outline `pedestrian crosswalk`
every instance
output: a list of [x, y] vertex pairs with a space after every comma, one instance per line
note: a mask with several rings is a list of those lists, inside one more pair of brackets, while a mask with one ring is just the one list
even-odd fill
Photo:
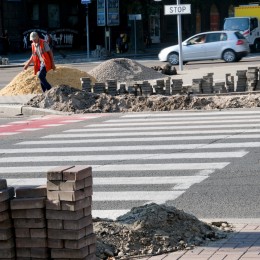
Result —
[[51, 168], [61, 165], [91, 165], [93, 169], [93, 181], [94, 185], [93, 202], [93, 216], [98, 217], [114, 218], [126, 212], [134, 206], [139, 206], [150, 202], [163, 203], [174, 200], [181, 196], [185, 196], [185, 192], [195, 184], [201, 183], [217, 171], [220, 171], [229, 165], [250, 153], [250, 149], [260, 147], [260, 111], [238, 111], [184, 112], [170, 112], [138, 113], [121, 114], [116, 117], [107, 116], [98, 123], [91, 123], [79, 128], [75, 123], [70, 129], [57, 134], [46, 135], [36, 140], [32, 139], [18, 142], [8, 149], [0, 148], [0, 176], [7, 179], [9, 185], [15, 186], [33, 184], [38, 185], [46, 182], [46, 172]]

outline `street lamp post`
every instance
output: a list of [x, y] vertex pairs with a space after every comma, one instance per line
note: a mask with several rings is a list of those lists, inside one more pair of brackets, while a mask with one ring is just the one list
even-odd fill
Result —
[[90, 53], [89, 38], [89, 23], [88, 8], [88, 4], [91, 3], [91, 0], [82, 0], [81, 3], [85, 5], [86, 11], [86, 30], [87, 46], [87, 59], [91, 58], [90, 57]]

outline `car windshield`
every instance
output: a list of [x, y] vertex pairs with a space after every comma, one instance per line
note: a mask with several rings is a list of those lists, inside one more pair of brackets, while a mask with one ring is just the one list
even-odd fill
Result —
[[224, 26], [224, 30], [233, 30], [244, 31], [248, 29], [249, 27], [249, 19], [247, 18], [229, 18], [225, 20]]

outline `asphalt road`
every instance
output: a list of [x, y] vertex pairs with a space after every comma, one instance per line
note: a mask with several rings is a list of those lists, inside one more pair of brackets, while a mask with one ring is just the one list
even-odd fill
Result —
[[0, 144], [0, 177], [7, 178], [9, 183], [19, 185], [45, 182], [46, 171], [54, 166], [61, 165], [91, 165], [93, 169], [94, 183], [93, 206], [93, 216], [115, 217], [135, 206], [150, 202], [163, 203], [175, 206], [200, 218], [222, 218], [223, 220], [233, 218], [260, 218], [259, 187], [260, 183], [259, 164], [260, 110], [235, 110], [233, 111], [214, 111], [158, 113], [95, 114], [96, 118], [89, 118], [93, 115], [76, 115], [69, 117], [46, 117], [10, 118], [0, 119], [1, 129]]

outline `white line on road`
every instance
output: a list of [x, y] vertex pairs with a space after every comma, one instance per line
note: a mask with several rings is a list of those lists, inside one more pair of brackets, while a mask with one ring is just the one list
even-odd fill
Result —
[[[168, 171], [183, 170], [193, 170], [191, 171], [200, 170], [207, 170], [222, 169], [227, 166], [230, 162], [220, 162], [216, 163], [189, 163], [159, 164], [129, 164], [117, 165], [113, 164], [105, 165], [92, 165], [93, 171], [100, 172], [119, 171], [123, 172], [123, 171], [127, 172], [134, 171], [132, 172], [149, 171], [163, 171], [170, 170]], [[0, 167], [0, 174], [17, 173], [45, 173], [51, 169], [57, 167], [57, 165], [53, 165], [43, 166], [40, 165], [36, 166], [22, 166], [12, 167]]]
[[[102, 155], [82, 155], [62, 156], [60, 155], [56, 156], [52, 155], [48, 156], [29, 156], [23, 157], [25, 156], [11, 157], [4, 157], [0, 158], [0, 163], [11, 163], [30, 162], [34, 162], [38, 161], [43, 162], [64, 162], [68, 161], [72, 162], [103, 161], [117, 161], [140, 160], [156, 160], [179, 159], [206, 159], [211, 158], [209, 159], [228, 158], [240, 158], [246, 155], [249, 152], [243, 151], [232, 151], [230, 152], [217, 152], [195, 153], [181, 153], [159, 154], [161, 153], [153, 154], [124, 154]], [[45, 152], [50, 152], [49, 148], [45, 148]], [[55, 152], [60, 152], [58, 148]]]

